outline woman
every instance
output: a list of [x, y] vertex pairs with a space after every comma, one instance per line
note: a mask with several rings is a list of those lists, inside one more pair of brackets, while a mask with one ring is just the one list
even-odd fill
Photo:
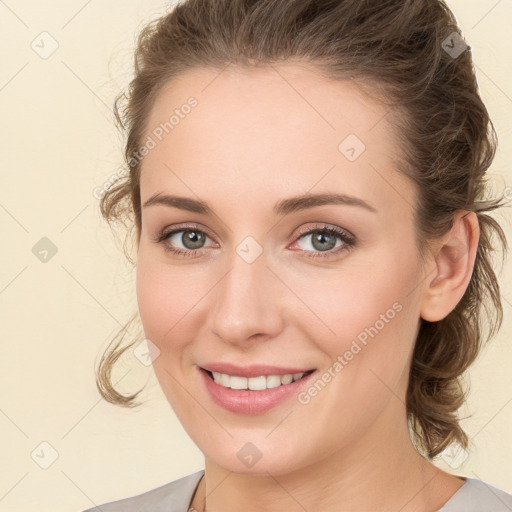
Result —
[[[205, 455], [205, 469], [138, 496], [102, 505], [100, 510], [203, 511], [425, 511], [512, 510], [511, 495], [478, 479], [451, 475], [431, 463], [448, 446], [468, 447], [468, 438], [455, 415], [465, 398], [459, 378], [475, 359], [484, 340], [481, 311], [485, 302], [490, 310], [490, 338], [501, 325], [502, 313], [498, 281], [491, 264], [492, 233], [506, 250], [507, 244], [502, 228], [489, 214], [504, 199], [485, 199], [485, 174], [496, 152], [495, 132], [478, 92], [470, 52], [448, 7], [438, 0], [393, 0], [371, 3], [358, 0], [186, 0], [141, 32], [136, 55], [136, 72], [123, 110], [116, 104], [118, 119], [128, 133], [125, 155], [130, 174], [102, 198], [101, 207], [106, 220], [132, 219], [136, 231], [138, 308], [155, 372], [167, 399], [191, 438]], [[133, 407], [137, 395], [123, 396], [110, 384], [110, 370], [120, 353], [141, 340], [121, 349], [116, 344], [101, 361], [97, 383], [107, 401]]]

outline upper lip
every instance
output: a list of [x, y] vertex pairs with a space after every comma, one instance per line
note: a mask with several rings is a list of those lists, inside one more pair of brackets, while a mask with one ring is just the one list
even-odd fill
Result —
[[201, 366], [199, 367], [212, 372], [217, 372], [230, 375], [230, 376], [253, 377], [273, 375], [281, 375], [299, 373], [304, 373], [313, 370], [312, 368], [281, 367], [263, 364], [257, 364], [245, 366], [239, 366], [231, 363], [213, 362]]

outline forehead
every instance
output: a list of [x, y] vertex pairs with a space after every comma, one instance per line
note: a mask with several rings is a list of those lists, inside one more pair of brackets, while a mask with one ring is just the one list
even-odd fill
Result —
[[[354, 82], [328, 80], [304, 64], [290, 63], [243, 70], [230, 66], [222, 70], [204, 68], [189, 70], [164, 86], [158, 94], [147, 121], [144, 140], [152, 139], [155, 144], [142, 161], [141, 190], [143, 200], [158, 191], [188, 193], [208, 200], [208, 196], [216, 193], [247, 206], [259, 200], [260, 208], [265, 200], [286, 197], [303, 193], [333, 191], [360, 196], [377, 205], [387, 203], [396, 210], [410, 206], [412, 190], [404, 177], [397, 173], [395, 159], [400, 153], [386, 107], [368, 98]], [[406, 204], [398, 206], [397, 195], [402, 197]], [[193, 109], [187, 106], [191, 97], [195, 101]]]

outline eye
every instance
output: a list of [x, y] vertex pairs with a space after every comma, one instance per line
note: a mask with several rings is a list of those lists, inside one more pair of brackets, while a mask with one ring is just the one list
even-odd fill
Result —
[[302, 240], [311, 239], [299, 247], [306, 252], [311, 253], [306, 257], [330, 257], [339, 253], [339, 252], [347, 250], [355, 244], [355, 237], [339, 227], [330, 227], [324, 224], [321, 224], [299, 232], [297, 240], [294, 244], [298, 244]]
[[[158, 235], [154, 241], [158, 243], [161, 243], [166, 251], [185, 257], [195, 257], [205, 246], [205, 241], [210, 237], [203, 231], [191, 226], [181, 226], [181, 228], [176, 228], [167, 232], [164, 231]], [[178, 245], [180, 244], [184, 247], [182, 248]]]
[[[331, 257], [343, 251], [347, 250], [355, 244], [355, 237], [343, 229], [322, 224], [317, 224], [307, 229], [302, 229], [298, 234], [296, 240], [293, 245], [299, 245], [299, 249], [308, 254], [307, 257], [315, 258], [322, 257]], [[200, 256], [203, 249], [211, 246], [205, 246], [206, 239], [211, 239], [206, 232], [194, 226], [177, 226], [170, 231], [163, 231], [157, 235], [154, 241], [163, 245], [165, 251], [169, 252], [181, 257], [187, 257], [191, 258]], [[311, 237], [310, 241], [301, 246], [300, 241], [308, 239], [306, 238]]]

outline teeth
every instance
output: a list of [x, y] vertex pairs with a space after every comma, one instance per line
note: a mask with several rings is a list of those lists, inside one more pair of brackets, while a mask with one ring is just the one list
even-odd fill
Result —
[[[260, 376], [258, 377], [252, 378], [248, 378], [247, 380], [248, 384], [248, 388], [251, 390], [263, 390], [267, 388], [266, 376]], [[233, 377], [230, 378], [233, 379]]]
[[248, 383], [248, 379], [245, 377], [231, 376], [230, 379], [230, 387], [233, 389], [247, 389]]
[[292, 382], [293, 380], [293, 375], [291, 374], [286, 374], [281, 377], [281, 382], [284, 386], [284, 384], [288, 384]]
[[220, 374], [216, 372], [218, 376], [219, 374], [220, 376], [220, 384], [226, 387], [230, 387], [230, 376], [226, 374]]
[[270, 375], [266, 377], [266, 388], [273, 388], [277, 387], [281, 385], [281, 376], [274, 375]]
[[304, 372], [291, 374], [262, 376], [247, 378], [248, 377], [232, 376], [218, 372], [212, 372], [216, 383], [228, 388], [235, 389], [263, 390], [277, 387], [281, 385], [286, 385], [303, 377]]

